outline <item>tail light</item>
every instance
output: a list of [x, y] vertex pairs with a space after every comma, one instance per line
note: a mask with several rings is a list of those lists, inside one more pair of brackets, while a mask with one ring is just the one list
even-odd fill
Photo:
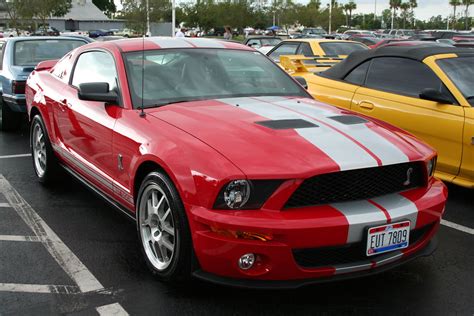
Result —
[[25, 94], [26, 81], [13, 81], [12, 84], [12, 88], [13, 94]]

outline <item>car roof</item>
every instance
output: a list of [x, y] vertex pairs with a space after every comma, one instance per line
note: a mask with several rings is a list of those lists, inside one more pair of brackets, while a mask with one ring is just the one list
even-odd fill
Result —
[[319, 75], [334, 79], [342, 79], [357, 66], [370, 59], [378, 57], [399, 57], [412, 59], [422, 61], [428, 57], [436, 55], [445, 54], [471, 55], [474, 56], [474, 51], [465, 48], [428, 46], [390, 46], [386, 47], [383, 47], [371, 50], [355, 51], [344, 60]]
[[111, 49], [117, 48], [122, 52], [129, 52], [147, 50], [169, 49], [174, 48], [222, 48], [254, 51], [254, 49], [240, 43], [239, 43], [217, 39], [195, 38], [183, 38], [161, 37], [148, 37], [144, 38], [122, 39], [118, 41], [97, 42], [87, 45], [87, 47], [107, 47]]
[[[354, 41], [342, 40], [329, 39], [321, 38], [301, 38], [299, 39], [287, 39], [282, 41], [285, 42], [298, 42], [317, 43], [334, 42], [349, 43], [354, 43]], [[356, 43], [360, 44], [359, 42]]]
[[14, 42], [17, 41], [23, 41], [42, 40], [56, 40], [58, 39], [81, 40], [83, 39], [75, 36], [31, 36], [25, 37], [27, 36], [22, 36], [20, 37], [15, 37], [3, 38], [3, 40], [8, 41]]

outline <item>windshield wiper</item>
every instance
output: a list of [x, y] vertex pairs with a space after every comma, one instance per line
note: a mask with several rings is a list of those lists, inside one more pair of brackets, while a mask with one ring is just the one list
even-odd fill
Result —
[[174, 100], [176, 101], [171, 101], [158, 103], [151, 105], [147, 105], [143, 107], [145, 108], [152, 108], [166, 106], [166, 105], [182, 103], [194, 101], [195, 100]]

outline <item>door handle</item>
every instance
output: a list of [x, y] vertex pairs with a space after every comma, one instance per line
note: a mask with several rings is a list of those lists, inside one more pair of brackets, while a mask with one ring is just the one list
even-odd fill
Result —
[[365, 101], [362, 101], [358, 104], [361, 108], [369, 110], [373, 110], [375, 106], [374, 105], [373, 103]]

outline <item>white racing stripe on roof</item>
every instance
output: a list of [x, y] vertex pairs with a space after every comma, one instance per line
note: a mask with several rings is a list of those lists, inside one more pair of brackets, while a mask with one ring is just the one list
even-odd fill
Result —
[[187, 37], [186, 41], [197, 47], [202, 48], [225, 48], [225, 46], [223, 42], [218, 40], [210, 39], [196, 38], [188, 39]]
[[416, 225], [418, 213], [418, 210], [416, 206], [413, 202], [399, 194], [391, 194], [388, 195], [372, 199], [373, 201], [383, 207], [389, 214], [391, 218], [391, 222], [394, 223], [403, 220], [410, 220], [411, 224], [411, 229], [414, 229]]
[[191, 48], [194, 46], [193, 45], [186, 41], [182, 39], [178, 38], [155, 37], [154, 37], [152, 37], [148, 39], [155, 43], [162, 48]]
[[237, 104], [243, 109], [258, 115], [272, 120], [293, 119], [302, 119], [314, 123], [320, 127], [295, 129], [298, 134], [326, 154], [339, 166], [341, 170], [348, 170], [378, 166], [377, 161], [367, 152], [353, 141], [340, 133], [326, 126], [322, 125], [318, 122], [304, 115], [267, 102], [273, 98], [273, 102], [285, 100], [284, 98], [278, 97], [267, 97], [258, 99], [244, 98], [236, 98], [222, 99], [218, 101], [235, 106]]
[[367, 226], [374, 226], [384, 224], [388, 221], [383, 211], [376, 207], [376, 206], [365, 200], [357, 201], [331, 204], [331, 206], [335, 208], [339, 211], [344, 214], [349, 224], [349, 227], [347, 239], [347, 243], [359, 242], [363, 240], [366, 232], [365, 231]]
[[291, 108], [308, 116], [314, 117], [335, 128], [345, 133], [361, 144], [381, 160], [383, 165], [387, 165], [399, 163], [408, 162], [409, 160], [408, 156], [400, 149], [398, 147], [382, 136], [375, 132], [365, 124], [357, 124], [347, 125], [329, 118], [332, 116], [344, 115], [325, 110], [320, 108], [303, 102], [298, 103], [296, 100], [291, 100], [287, 99], [282, 101], [274, 101], [276, 104]]

